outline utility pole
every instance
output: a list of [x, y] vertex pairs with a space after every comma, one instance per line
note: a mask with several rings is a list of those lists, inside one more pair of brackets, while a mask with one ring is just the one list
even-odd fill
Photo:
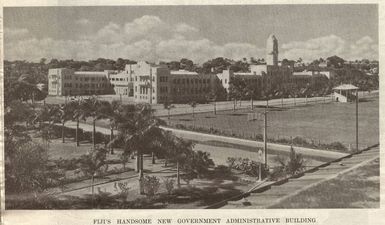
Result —
[[283, 96], [281, 96], [281, 108], [283, 108]]
[[356, 151], [358, 151], [358, 140], [359, 136], [358, 131], [358, 104], [359, 100], [358, 93], [358, 88], [356, 91]]
[[152, 101], [152, 69], [150, 66], [150, 102], [149, 100], [150, 105], [150, 109], [151, 109]]
[[267, 168], [267, 108], [265, 108], [264, 117], [264, 151], [265, 161], [264, 159], [265, 163], [265, 168]]

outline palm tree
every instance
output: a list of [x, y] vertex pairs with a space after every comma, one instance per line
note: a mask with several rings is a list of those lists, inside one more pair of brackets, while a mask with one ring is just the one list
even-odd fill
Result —
[[175, 147], [172, 149], [174, 150], [172, 156], [173, 154], [173, 159], [174, 159], [176, 163], [177, 183], [178, 187], [180, 187], [180, 168], [182, 163], [184, 163], [187, 158], [193, 150], [192, 151], [193, 145], [194, 144], [190, 141], [186, 141], [181, 138], [175, 138]]
[[68, 103], [67, 103], [72, 112], [72, 120], [75, 120], [76, 122], [76, 132], [75, 136], [76, 146], [80, 146], [79, 131], [79, 129], [80, 119], [83, 113], [82, 110], [82, 101], [78, 100], [76, 101], [72, 101]]
[[112, 144], [116, 141], [121, 141], [124, 146], [124, 151], [129, 152], [136, 152], [137, 165], [139, 181], [140, 190], [140, 194], [144, 194], [143, 183], [143, 154], [146, 150], [150, 149], [154, 146], [156, 141], [158, 141], [157, 137], [161, 136], [162, 130], [158, 127], [163, 122], [153, 116], [153, 111], [148, 103], [143, 105], [131, 106], [127, 106], [123, 109], [122, 116], [127, 119], [118, 124], [118, 130], [119, 132], [112, 142]]
[[[34, 123], [38, 122], [38, 125], [40, 130], [43, 143], [45, 143], [47, 148], [49, 148], [50, 137], [52, 128], [55, 122], [59, 121], [60, 109], [57, 105], [46, 105], [41, 108], [41, 109], [36, 111], [35, 117], [33, 121]], [[46, 123], [45, 125], [43, 124]]]
[[86, 174], [90, 176], [91, 176], [91, 187], [92, 201], [93, 203], [94, 195], [94, 180], [96, 175], [99, 171], [106, 170], [108, 165], [107, 163], [106, 165], [106, 158], [107, 150], [104, 148], [99, 146], [95, 146], [95, 148], [94, 148], [85, 155], [83, 155], [80, 159], [80, 169]]
[[[110, 103], [106, 101], [102, 103], [100, 109], [99, 108], [100, 117], [102, 116], [106, 118], [108, 118], [110, 126], [110, 143], [113, 141], [114, 137], [114, 129], [116, 129], [118, 124], [124, 119], [121, 115], [121, 111], [122, 109], [120, 101], [115, 101], [115, 100]], [[112, 144], [110, 144], [110, 153], [114, 155], [114, 149]]]
[[215, 91], [211, 91], [206, 97], [206, 100], [209, 102], [213, 102], [214, 109], [213, 107], [213, 110], [215, 116], [216, 114], [216, 107], [217, 93], [216, 95]]
[[170, 101], [166, 100], [163, 104], [165, 110], [166, 108], [168, 111], [168, 120], [170, 120], [170, 110], [176, 106], [172, 105]]
[[163, 130], [162, 133], [162, 137], [160, 143], [161, 150], [163, 154], [164, 158], [164, 167], [167, 167], [168, 165], [169, 160], [172, 159], [174, 152], [175, 152], [174, 149], [176, 145], [176, 136], [170, 131]]
[[89, 98], [84, 100], [81, 105], [82, 110], [81, 119], [85, 120], [86, 122], [87, 118], [91, 118], [92, 120], [93, 127], [92, 138], [93, 145], [95, 148], [96, 144], [96, 140], [95, 138], [96, 132], [96, 121], [104, 117], [104, 114], [101, 114], [100, 111], [99, 111], [102, 104], [100, 100], [99, 100], [95, 97], [91, 97]]
[[192, 101], [188, 104], [192, 107], [192, 115], [193, 119], [194, 117], [195, 113], [194, 115], [194, 110], [197, 105], [198, 104], [194, 101]]
[[62, 104], [59, 108], [59, 117], [61, 122], [62, 128], [62, 143], [65, 143], [65, 122], [69, 120], [73, 117], [73, 111], [71, 105], [68, 103], [64, 104]]
[[257, 85], [253, 82], [246, 84], [246, 86], [245, 95], [249, 97], [250, 97], [251, 103], [251, 108], [253, 111], [254, 106], [253, 103], [253, 99], [255, 96], [257, 88]]

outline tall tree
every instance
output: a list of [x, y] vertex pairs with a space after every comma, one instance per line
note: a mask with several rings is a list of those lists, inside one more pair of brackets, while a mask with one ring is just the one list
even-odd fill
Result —
[[175, 106], [171, 104], [171, 102], [167, 99], [163, 104], [164, 109], [167, 109], [168, 113], [168, 120], [170, 120], [170, 110], [175, 107]]
[[67, 103], [66, 104], [62, 104], [59, 108], [59, 112], [58, 110], [60, 121], [61, 121], [62, 131], [62, 143], [65, 143], [65, 122], [72, 119], [73, 118], [73, 114], [74, 112], [71, 106], [71, 104]]
[[91, 185], [92, 203], [94, 199], [94, 179], [98, 172], [102, 171], [107, 169], [106, 158], [107, 150], [104, 148], [99, 146], [95, 146], [94, 148], [85, 155], [81, 156], [80, 161], [80, 167], [81, 169], [86, 175], [91, 176]]
[[128, 106], [125, 107], [123, 116], [128, 119], [118, 125], [118, 130], [119, 132], [113, 140], [112, 144], [119, 141], [123, 144], [123, 150], [127, 152], [136, 152], [139, 183], [140, 194], [144, 193], [143, 185], [142, 181], [144, 176], [143, 171], [143, 154], [147, 151], [153, 147], [158, 140], [156, 137], [160, 136], [162, 131], [159, 127], [159, 125], [164, 123], [158, 119], [153, 115], [153, 111], [149, 104], [142, 104], [144, 105]]
[[217, 94], [213, 89], [207, 96], [206, 94], [206, 99], [208, 102], [212, 102], [213, 104], [213, 108], [214, 106], [213, 111], [214, 115], [216, 115], [216, 111], [217, 113], [216, 108]]
[[68, 106], [72, 112], [71, 114], [72, 116], [72, 120], [75, 120], [76, 122], [76, 131], [75, 136], [76, 146], [80, 146], [79, 128], [80, 120], [83, 114], [82, 107], [82, 102], [79, 98], [78, 100], [68, 102]]
[[[105, 117], [103, 118], [108, 118], [110, 126], [110, 142], [112, 142], [114, 138], [114, 130], [116, 130], [119, 123], [123, 122], [124, 119], [122, 115], [122, 106], [120, 102], [121, 101], [115, 101], [115, 100], [110, 103], [106, 101], [101, 103], [101, 106], [99, 110], [100, 116]], [[114, 147], [111, 143], [110, 146], [110, 153], [114, 155]]]
[[105, 117], [105, 114], [100, 113], [100, 109], [102, 104], [100, 100], [99, 100], [95, 97], [91, 97], [82, 101], [82, 106], [81, 104], [82, 112], [81, 118], [85, 121], [88, 119], [86, 118], [91, 118], [93, 127], [92, 138], [93, 145], [95, 148], [96, 144], [96, 122], [97, 120], [102, 118]]
[[189, 104], [191, 106], [192, 110], [192, 115], [193, 119], [195, 115], [194, 112], [195, 107], [196, 109], [197, 103], [194, 101], [190, 101]]
[[49, 144], [52, 131], [55, 122], [60, 122], [60, 107], [57, 105], [45, 105], [40, 109], [36, 111], [35, 117], [33, 121], [38, 124], [43, 141], [46, 145], [47, 149], [49, 148]]

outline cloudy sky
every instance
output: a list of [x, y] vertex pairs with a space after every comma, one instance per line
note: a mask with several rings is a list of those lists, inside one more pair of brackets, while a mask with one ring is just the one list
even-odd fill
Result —
[[279, 58], [297, 59], [300, 57], [306, 61], [328, 56], [337, 55], [347, 59], [378, 59], [378, 9], [376, 5], [262, 5], [228, 6], [124, 6], [114, 7], [110, 6], [98, 7], [32, 7], [4, 8], [4, 48], [5, 58], [9, 60], [19, 60], [37, 61], [41, 58], [48, 58], [87, 60], [101, 57], [115, 59], [120, 57], [129, 59], [154, 61], [163, 60], [177, 60], [188, 57], [198, 63], [219, 56], [235, 59], [246, 57], [264, 58], [266, 39], [273, 32], [279, 40]]

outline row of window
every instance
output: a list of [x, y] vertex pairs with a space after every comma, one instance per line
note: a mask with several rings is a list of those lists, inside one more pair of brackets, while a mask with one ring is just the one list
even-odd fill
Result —
[[187, 83], [185, 84], [191, 84], [189, 83], [194, 84], [194, 83], [197, 84], [203, 84], [201, 83], [206, 84], [206, 83], [208, 84], [210, 83], [210, 79], [200, 79], [194, 78], [188, 79], [190, 78], [183, 78], [181, 79], [177, 78], [179, 79], [174, 79], [173, 82], [175, 84], [179, 84], [179, 83], [183, 84]]
[[160, 78], [160, 82], [168, 82], [168, 77], [161, 76]]
[[[108, 85], [106, 83], [94, 84], [96, 83], [86, 84], [81, 84], [75, 83], [74, 86], [76, 88], [89, 88], [87, 87], [96, 88], [106, 88]], [[72, 88], [73, 87], [72, 83], [64, 83], [64, 87]]]
[[[143, 86], [139, 86], [139, 90], [140, 94], [148, 94], [148, 90], [149, 88]], [[155, 93], [155, 89], [153, 88], [152, 87], [152, 92]], [[137, 92], [137, 86], [135, 86], [135, 92]]]
[[192, 88], [190, 89], [180, 88], [173, 88], [172, 91], [173, 94], [178, 94], [176, 95], [183, 94], [203, 94], [208, 92], [212, 89], [208, 88], [194, 88], [196, 89]]
[[131, 80], [129, 78], [109, 78], [110, 81], [133, 81], [132, 77]]
[[168, 87], [167, 86], [165, 87], [160, 87], [160, 93], [167, 93], [168, 91]]
[[[148, 81], [149, 80], [149, 76], [139, 76], [139, 81]], [[152, 76], [152, 81], [155, 82], [155, 76]], [[137, 81], [138, 80], [136, 75], [135, 77], [135, 81]]]
[[100, 81], [105, 81], [108, 79], [105, 77], [75, 77], [75, 80], [83, 81], [87, 82], [89, 81], [93, 82]]
[[[149, 97], [147, 96], [139, 96], [139, 99], [149, 99]], [[135, 95], [136, 100], [137, 99], [137, 95]], [[155, 97], [151, 97], [153, 98], [154, 101], [155, 99]]]

